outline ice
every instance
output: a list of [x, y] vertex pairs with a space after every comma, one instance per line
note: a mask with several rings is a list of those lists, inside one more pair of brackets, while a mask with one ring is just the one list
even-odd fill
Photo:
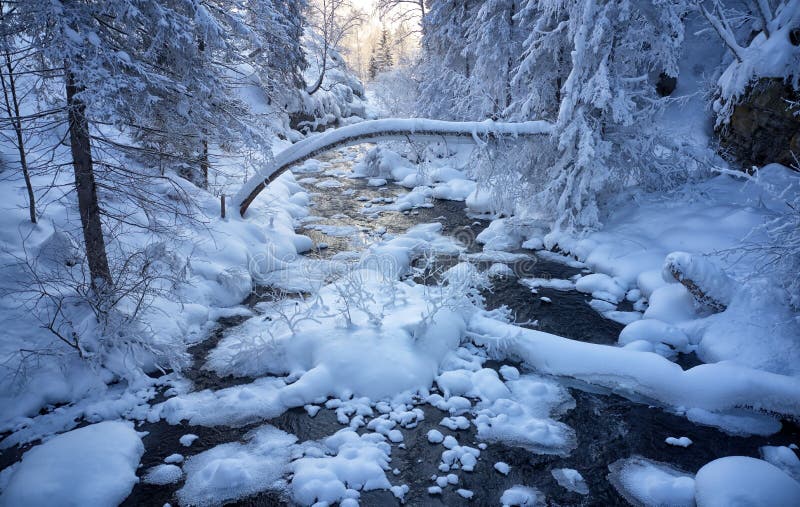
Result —
[[570, 491], [583, 495], [587, 495], [589, 492], [588, 486], [580, 473], [574, 469], [563, 468], [561, 469], [552, 469], [551, 474], [560, 486]]
[[639, 457], [633, 457], [616, 461], [609, 466], [609, 479], [622, 496], [632, 504], [651, 507], [694, 507], [695, 481], [692, 476], [666, 464]]
[[705, 465], [697, 472], [695, 480], [696, 502], [698, 507], [725, 507], [736, 505], [793, 506], [800, 505], [800, 484], [779, 468], [765, 461], [750, 457], [738, 456], [730, 456], [715, 460]]
[[692, 445], [693, 441], [687, 437], [667, 437], [664, 442], [669, 445], [676, 446], [685, 448]]
[[521, 485], [516, 485], [504, 491], [500, 499], [500, 503], [505, 507], [519, 506], [520, 507], [537, 507], [545, 505], [545, 498], [543, 494], [535, 488]]
[[179, 482], [183, 476], [183, 472], [180, 467], [173, 464], [160, 464], [148, 469], [143, 479], [144, 483], [156, 485], [165, 485]]
[[129, 423], [106, 421], [76, 429], [59, 435], [25, 452], [20, 463], [16, 464], [7, 478], [7, 485], [0, 495], [0, 506], [48, 506], [61, 502], [71, 505], [117, 506], [127, 497], [138, 480], [136, 473], [144, 448], [140, 436]]
[[176, 494], [181, 506], [204, 506], [217, 505], [266, 490], [283, 488], [285, 484], [283, 477], [289, 470], [289, 464], [296, 437], [269, 425], [264, 425], [246, 435], [244, 443], [236, 442], [222, 444], [188, 458], [183, 467], [186, 477], [184, 485]]
[[291, 485], [292, 497], [299, 504], [310, 505], [316, 502], [326, 502], [330, 504], [341, 501], [345, 498], [359, 498], [359, 491], [368, 491], [378, 489], [388, 489], [392, 487], [384, 472], [389, 469], [390, 447], [382, 435], [373, 433], [360, 435], [349, 429], [344, 429], [325, 439], [320, 455], [308, 455], [293, 461], [292, 466], [294, 474]]

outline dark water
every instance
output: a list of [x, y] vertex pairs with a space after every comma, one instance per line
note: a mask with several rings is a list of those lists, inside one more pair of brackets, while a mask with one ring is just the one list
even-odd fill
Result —
[[[393, 444], [391, 468], [400, 470], [399, 476], [386, 472], [392, 484], [405, 484], [411, 487], [405, 498], [407, 505], [497, 505], [504, 490], [518, 484], [535, 487], [545, 494], [549, 505], [628, 505], [606, 478], [609, 463], [636, 455], [669, 463], [692, 474], [710, 460], [727, 455], [759, 456], [760, 445], [785, 445], [800, 441], [797, 425], [786, 422], [780, 433], [767, 437], [734, 437], [710, 427], [696, 425], [663, 409], [638, 403], [573, 382], [566, 382], [576, 406], [558, 419], [577, 430], [577, 448], [567, 457], [537, 454], [518, 448], [491, 443], [482, 451], [474, 473], [458, 471], [459, 485], [445, 487], [442, 496], [429, 496], [426, 489], [434, 484], [430, 476], [443, 474], [438, 471], [443, 446], [427, 443], [426, 432], [434, 427], [446, 435], [454, 435], [461, 445], [478, 446], [474, 427], [454, 432], [437, 424], [448, 414], [428, 405], [419, 405], [426, 417], [414, 430], [403, 429], [405, 450]], [[467, 217], [460, 202], [436, 201], [433, 208], [421, 208], [412, 213], [385, 212], [376, 218], [360, 212], [363, 202], [355, 199], [356, 195], [385, 199], [406, 191], [398, 186], [368, 187], [365, 181], [342, 178], [343, 187], [324, 189], [306, 185], [315, 195], [311, 214], [327, 218], [317, 223], [356, 226], [360, 231], [356, 239], [331, 237], [314, 230], [302, 230], [317, 242], [326, 242], [330, 247], [308, 255], [328, 258], [341, 251], [360, 249], [385, 233], [401, 233], [417, 223], [440, 222], [444, 225], [443, 233], [460, 239], [473, 238], [488, 224]], [[491, 286], [482, 292], [489, 309], [505, 305], [513, 311], [518, 322], [538, 322], [536, 329], [583, 341], [613, 345], [623, 326], [600, 316], [588, 306], [588, 296], [574, 291], [561, 291], [542, 288], [535, 294], [512, 277], [494, 278]], [[176, 451], [188, 457], [217, 445], [238, 440], [255, 427], [268, 423], [297, 436], [300, 441], [319, 440], [341, 429], [334, 412], [323, 408], [313, 419], [302, 409], [291, 409], [277, 418], [238, 428], [221, 427], [209, 428], [183, 424], [171, 426], [163, 422], [142, 424], [139, 429], [150, 433], [144, 438], [146, 452], [142, 460], [142, 473]], [[220, 377], [201, 368], [205, 356], [229, 328], [241, 322], [241, 318], [222, 320], [210, 338], [192, 349], [196, 364], [187, 374], [197, 389], [217, 389], [253, 381], [247, 378]], [[154, 486], [139, 483], [123, 506], [176, 504], [175, 493], [182, 485]], [[570, 492], [558, 485], [549, 471], [555, 468], [574, 468], [581, 472], [591, 491], [588, 497]], [[530, 277], [570, 278], [581, 270], [537, 258], [523, 267]], [[291, 505], [283, 492], [268, 492], [230, 503], [241, 506]], [[392, 506], [400, 504], [389, 491], [362, 492], [361, 505]], [[688, 448], [669, 446], [663, 440], [669, 436], [687, 436], [695, 442]], [[262, 287], [246, 302], [252, 306], [275, 295]], [[200, 437], [191, 447], [181, 447], [177, 438], [189, 432]], [[511, 465], [509, 476], [503, 476], [492, 467], [499, 460]], [[468, 501], [455, 494], [457, 487], [471, 490], [475, 496]], [[677, 360], [685, 369], [698, 362], [692, 355]], [[446, 267], [458, 261], [452, 258], [439, 258], [437, 263]], [[347, 167], [348, 163], [332, 156], [334, 166]], [[479, 245], [468, 243], [468, 251], [480, 251]], [[319, 174], [297, 174], [297, 179], [307, 176], [325, 178]], [[551, 304], [541, 301], [542, 295], [552, 299]], [[486, 366], [499, 368], [500, 364], [490, 361]], [[352, 188], [353, 195], [341, 195]], [[489, 263], [479, 263], [479, 267], [488, 267]]]

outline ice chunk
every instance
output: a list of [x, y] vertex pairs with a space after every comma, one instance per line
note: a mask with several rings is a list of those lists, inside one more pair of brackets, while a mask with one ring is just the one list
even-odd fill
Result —
[[694, 495], [695, 481], [690, 474], [681, 471], [666, 464], [640, 457], [634, 457], [619, 460], [609, 465], [609, 480], [623, 497], [634, 505], [651, 506], [690, 507], [694, 506]]
[[582, 476], [578, 471], [573, 469], [564, 468], [562, 469], [552, 469], [551, 472], [552, 475], [559, 485], [568, 490], [582, 495], [586, 495], [590, 492], [588, 486]]
[[519, 506], [522, 507], [536, 507], [545, 505], [545, 497], [540, 491], [534, 488], [521, 485], [516, 485], [504, 491], [500, 499], [501, 504], [505, 507]]

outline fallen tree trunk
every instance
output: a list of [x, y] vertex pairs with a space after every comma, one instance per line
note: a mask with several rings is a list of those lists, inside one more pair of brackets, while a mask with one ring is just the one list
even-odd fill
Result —
[[552, 125], [545, 121], [533, 121], [517, 123], [499, 123], [489, 120], [481, 122], [457, 122], [423, 119], [382, 119], [366, 121], [333, 130], [307, 138], [293, 145], [277, 155], [272, 163], [260, 171], [245, 183], [234, 198], [234, 203], [239, 209], [240, 215], [244, 216], [249, 206], [263, 189], [289, 168], [295, 165], [334, 148], [374, 141], [387, 140], [426, 140], [430, 141], [447, 140], [482, 144], [493, 138], [544, 135], [551, 133]]

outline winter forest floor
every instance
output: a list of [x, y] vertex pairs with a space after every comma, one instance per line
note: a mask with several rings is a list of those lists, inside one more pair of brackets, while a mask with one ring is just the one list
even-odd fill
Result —
[[[724, 500], [731, 490], [726, 472], [697, 474], [708, 463], [731, 455], [766, 459], [749, 465], [759, 483], [740, 487], [762, 495], [772, 489], [777, 503], [797, 498], [800, 462], [795, 455], [800, 429], [792, 418], [800, 415], [796, 324], [770, 306], [769, 290], [762, 291], [761, 306], [728, 298], [729, 311], [713, 314], [694, 303], [684, 285], [664, 281], [659, 270], [666, 254], [676, 250], [722, 252], [759, 211], [748, 204], [759, 196], [725, 175], [704, 184], [703, 198], [678, 202], [672, 197], [638, 202], [621, 209], [605, 230], [577, 242], [561, 237], [559, 244], [573, 255], [545, 251], [536, 224], [488, 219], [473, 182], [445, 161], [423, 172], [385, 152], [382, 173], [364, 177], [363, 149], [350, 147], [309, 161], [283, 177], [295, 203], [308, 204], [308, 212], [296, 214], [295, 227], [313, 240], [313, 249], [264, 273], [255, 290], [190, 348], [193, 363], [182, 373], [161, 377], [150, 397], [126, 413], [136, 428], [110, 422], [80, 426], [39, 446], [39, 462], [30, 450], [49, 423], [36, 420], [5, 433], [0, 456], [0, 505], [13, 505], [36, 487], [48, 457], [85, 452], [96, 479], [109, 489], [86, 492], [87, 504], [160, 505], [343, 505], [540, 505], [694, 505], [697, 493]], [[81, 475], [82, 470], [48, 472], [55, 491]], [[763, 331], [734, 332], [753, 319], [757, 311]], [[742, 260], [725, 265], [729, 272], [749, 269]]]

